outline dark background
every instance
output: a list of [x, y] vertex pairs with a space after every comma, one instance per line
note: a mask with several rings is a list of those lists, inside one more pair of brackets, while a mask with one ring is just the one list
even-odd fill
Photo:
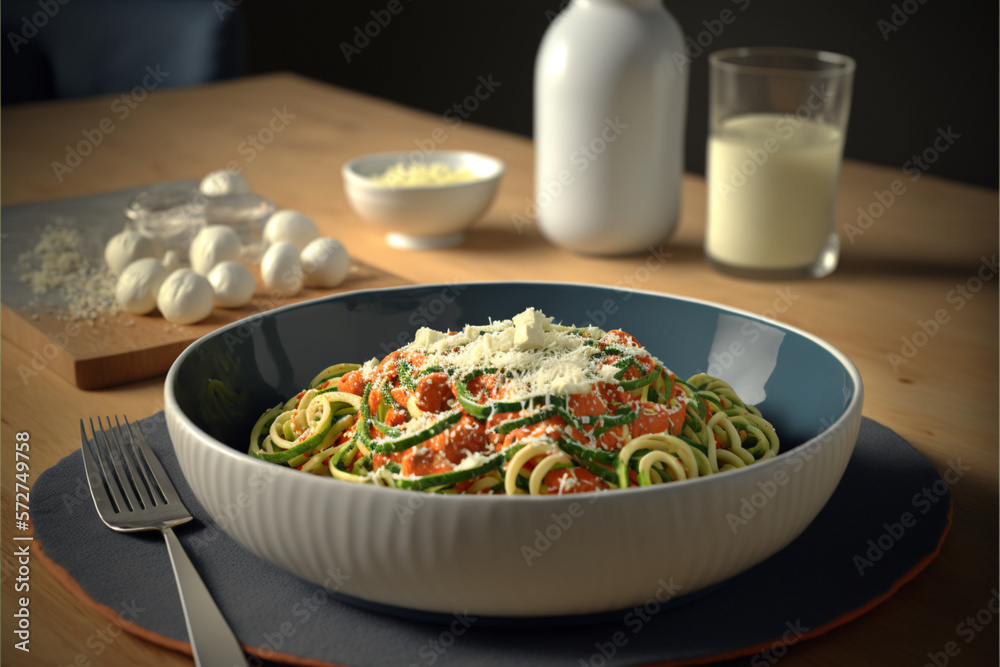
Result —
[[[998, 183], [998, 4], [992, 1], [898, 0], [666, 0], [666, 5], [692, 41], [686, 153], [687, 170], [703, 174], [706, 132], [707, 54], [721, 48], [752, 45], [796, 46], [847, 53], [858, 61], [845, 156], [899, 168], [929, 148], [930, 173], [995, 189]], [[210, 78], [288, 70], [441, 115], [475, 91], [480, 76], [501, 84], [471, 115], [470, 121], [531, 136], [533, 63], [544, 30], [568, 0], [395, 0], [401, 10], [393, 15], [386, 10], [392, 0], [302, 1], [230, 0], [72, 0], [41, 30], [31, 47], [87, 49], [100, 40], [100, 54], [110, 50], [106, 16], [147, 11], [177, 13], [199, 7], [208, 22], [225, 26], [218, 60], [239, 62], [219, 67]], [[2, 56], [4, 104], [41, 97], [110, 92], [107, 80], [91, 91], [31, 91], [16, 71], [28, 69], [24, 50], [14, 58], [6, 37]], [[4, 35], [39, 7], [39, 1], [4, 0]], [[949, 130], [957, 138], [946, 153], [933, 151], [934, 138]], [[120, 39], [142, 40], [142, 31], [117, 28]], [[144, 20], [142, 29], [163, 29], [163, 20]], [[72, 24], [76, 32], [69, 38], [60, 37], [59, 30]], [[735, 17], [727, 26], [718, 19], [726, 9]], [[99, 21], [104, 33], [85, 27]], [[373, 36], [360, 36], [367, 25]], [[37, 67], [28, 81], [38, 81]], [[172, 85], [186, 83], [175, 76]]]
[[[931, 173], [996, 188], [998, 181], [998, 2], [839, 0], [666, 0], [665, 4], [689, 37], [712, 42], [691, 62], [686, 157], [688, 170], [703, 174], [707, 119], [707, 53], [721, 48], [752, 45], [794, 46], [838, 51], [854, 57], [858, 63], [852, 112], [845, 151], [848, 157], [899, 167], [932, 144], [939, 128], [951, 128], [962, 137], [931, 166]], [[474, 112], [472, 121], [531, 136], [533, 63], [543, 32], [567, 0], [400, 0], [403, 8], [349, 63], [341, 51], [340, 42], [352, 43], [355, 28], [374, 19], [369, 12], [386, 9], [387, 0], [295, 3], [301, 11], [289, 11], [271, 3], [242, 3], [248, 34], [247, 68], [253, 72], [290, 70], [440, 114], [474, 90], [478, 76], [490, 74], [503, 85]], [[736, 16], [716, 37], [705, 23], [718, 19], [725, 8]], [[893, 4], [907, 20], [896, 30], [883, 29], [880, 19], [892, 27]]]

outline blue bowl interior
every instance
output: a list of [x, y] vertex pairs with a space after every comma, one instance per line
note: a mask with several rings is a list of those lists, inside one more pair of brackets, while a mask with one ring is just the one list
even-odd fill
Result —
[[783, 452], [816, 436], [840, 418], [859, 387], [837, 352], [817, 339], [758, 317], [712, 304], [658, 294], [587, 285], [556, 283], [474, 283], [407, 287], [353, 292], [290, 306], [236, 323], [198, 340], [176, 363], [172, 389], [183, 413], [203, 431], [241, 452], [247, 449], [251, 428], [260, 414], [303, 389], [317, 373], [331, 364], [380, 358], [408, 342], [422, 325], [444, 331], [511, 317], [532, 305], [563, 324], [590, 325], [630, 332], [665, 365], [683, 378], [703, 371], [728, 381], [745, 401], [756, 404], [777, 429]]

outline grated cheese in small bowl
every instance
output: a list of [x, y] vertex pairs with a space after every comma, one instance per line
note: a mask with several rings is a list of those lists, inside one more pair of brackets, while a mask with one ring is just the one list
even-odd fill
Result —
[[453, 169], [446, 164], [438, 162], [408, 164], [400, 160], [380, 175], [370, 178], [373, 184], [391, 187], [418, 187], [438, 185], [445, 185], [472, 181], [478, 178], [472, 171], [464, 167]]
[[462, 243], [470, 227], [487, 211], [494, 201], [505, 167], [501, 160], [487, 155], [469, 151], [435, 151], [431, 153], [411, 152], [378, 153], [362, 156], [348, 162], [341, 168], [347, 202], [359, 217], [386, 232], [386, 241], [391, 247], [415, 250], [448, 247]]

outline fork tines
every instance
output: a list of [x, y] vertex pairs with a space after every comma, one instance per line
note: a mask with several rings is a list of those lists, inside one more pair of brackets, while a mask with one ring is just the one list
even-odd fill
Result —
[[[99, 469], [103, 485], [111, 499], [114, 512], [138, 511], [165, 504], [168, 500], [163, 488], [156, 482], [158, 475], [150, 466], [159, 464], [140, 432], [136, 438], [133, 426], [125, 417], [123, 425], [116, 415], [114, 427], [109, 416], [106, 427], [98, 416], [97, 428], [91, 418], [90, 423], [93, 440], [94, 461]], [[86, 440], [84, 426], [81, 419], [81, 432]], [[89, 452], [89, 445], [84, 451], [85, 457]]]

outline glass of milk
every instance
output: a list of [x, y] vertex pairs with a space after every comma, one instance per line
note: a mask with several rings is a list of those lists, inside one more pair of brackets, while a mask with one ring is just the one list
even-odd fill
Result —
[[708, 199], [705, 253], [710, 265], [722, 272], [743, 277], [774, 279], [821, 277], [832, 273], [838, 263], [839, 245], [835, 213], [839, 177], [849, 113], [855, 62], [849, 56], [797, 48], [733, 48], [710, 55], [709, 131], [706, 172]]

